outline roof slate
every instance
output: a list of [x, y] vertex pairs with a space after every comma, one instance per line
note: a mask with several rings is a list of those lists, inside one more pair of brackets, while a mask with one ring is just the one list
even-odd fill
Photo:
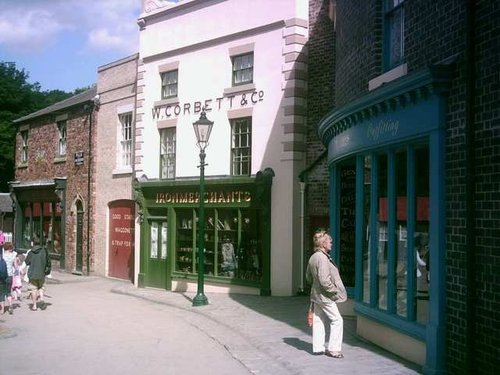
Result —
[[21, 123], [29, 120], [56, 112], [70, 107], [88, 102], [93, 100], [97, 93], [97, 87], [95, 86], [87, 90], [78, 94], [40, 110], [20, 118], [13, 121], [15, 123]]

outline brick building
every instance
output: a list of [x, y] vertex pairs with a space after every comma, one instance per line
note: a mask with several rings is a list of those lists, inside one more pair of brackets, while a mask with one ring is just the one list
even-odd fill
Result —
[[89, 273], [93, 250], [92, 238], [93, 218], [89, 211], [93, 205], [92, 198], [95, 181], [95, 166], [92, 154], [94, 149], [95, 135], [91, 130], [95, 127], [96, 119], [95, 115], [99, 105], [95, 87], [77, 95], [14, 121], [17, 130], [15, 154], [15, 180], [9, 184], [15, 207], [14, 242], [18, 250], [25, 251], [31, 247], [33, 240], [37, 239], [48, 248], [51, 257], [61, 268], [77, 273]]
[[88, 274], [92, 273], [125, 279], [134, 280], [135, 237], [134, 233], [135, 203], [132, 199], [132, 190], [135, 107], [138, 54], [130, 56], [97, 68], [97, 83], [96, 87], [15, 121], [18, 130], [16, 150], [16, 180], [10, 184], [16, 207], [15, 243], [18, 248], [28, 250], [34, 237], [40, 238], [47, 246], [53, 260], [58, 261], [59, 267], [71, 272]]
[[[323, 8], [316, 24], [320, 25], [329, 10], [335, 32], [328, 27], [311, 27], [309, 50], [310, 130], [314, 127], [311, 93], [314, 89], [321, 98], [324, 94], [312, 82], [326, 76], [333, 66], [333, 79], [323, 88], [327, 94], [333, 88], [331, 107], [316, 125], [320, 139], [328, 150], [330, 229], [334, 238], [334, 252], [339, 261], [342, 275], [346, 275], [357, 318], [358, 334], [397, 354], [422, 365], [424, 373], [470, 373], [493, 374], [499, 367], [498, 326], [495, 305], [498, 298], [498, 274], [494, 266], [498, 264], [499, 120], [498, 102], [499, 86], [500, 9], [496, 2], [480, 1], [356, 1], [339, 0], [335, 1], [311, 1], [311, 14]], [[312, 136], [310, 163], [318, 155], [317, 145]], [[320, 64], [325, 50], [329, 51], [332, 62]]]
[[99, 94], [101, 106], [97, 116], [95, 156], [96, 169], [95, 196], [95, 233], [94, 240], [96, 257], [93, 266], [93, 271], [98, 274], [125, 279], [134, 280], [135, 251], [134, 221], [135, 215], [135, 203], [132, 199], [133, 159], [134, 152], [136, 84], [137, 77], [138, 55], [135, 54], [97, 68], [97, 90]]

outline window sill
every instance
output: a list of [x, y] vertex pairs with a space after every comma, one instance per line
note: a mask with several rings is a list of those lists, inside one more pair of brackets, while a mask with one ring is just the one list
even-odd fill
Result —
[[62, 163], [66, 162], [67, 159], [66, 156], [58, 156], [60, 157], [55, 157], [53, 162], [55, 163], [53, 164]]
[[426, 331], [425, 326], [417, 322], [413, 322], [407, 321], [403, 318], [396, 315], [393, 315], [377, 308], [373, 308], [361, 302], [356, 301], [354, 309], [355, 312], [365, 317], [390, 327], [402, 333], [421, 341], [425, 341], [425, 333]]
[[245, 84], [224, 89], [223, 94], [224, 96], [228, 96], [228, 95], [240, 93], [245, 92], [255, 91], [255, 84], [253, 83], [248, 83], [250, 84]]
[[388, 71], [383, 74], [376, 77], [368, 82], [368, 86], [369, 92], [379, 87], [385, 83], [390, 82], [407, 74], [407, 65], [408, 64], [404, 63]]
[[122, 168], [114, 169], [112, 172], [113, 176], [119, 175], [123, 175], [130, 174], [133, 172], [131, 167], [124, 167]]
[[28, 163], [21, 163], [17, 165], [17, 168], [20, 169], [24, 169], [28, 167]]
[[154, 102], [154, 107], [170, 105], [177, 104], [179, 103], [179, 99], [178, 97], [174, 97], [172, 98], [164, 99], [157, 101]]

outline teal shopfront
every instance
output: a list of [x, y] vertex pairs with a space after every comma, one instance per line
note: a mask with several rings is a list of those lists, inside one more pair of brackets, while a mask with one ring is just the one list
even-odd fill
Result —
[[[255, 289], [257, 295], [270, 295], [270, 196], [273, 173], [269, 168], [255, 176], [234, 178], [230, 177], [206, 178], [205, 183], [205, 253], [204, 279], [207, 285], [226, 286], [229, 291], [231, 286], [240, 286]], [[199, 179], [177, 179], [174, 180], [137, 181], [134, 188], [139, 209], [140, 241], [140, 261], [138, 281], [140, 287], [154, 287], [169, 290], [182, 290], [182, 285], [195, 284], [197, 279], [199, 228], [198, 222], [199, 202]]]
[[[414, 73], [382, 86], [353, 102], [328, 114], [320, 123], [319, 136], [328, 150], [330, 185], [330, 211], [332, 235], [342, 241], [334, 241], [334, 250], [341, 268], [355, 266], [354, 286], [355, 308], [358, 319], [358, 333], [400, 355], [431, 369], [440, 369], [444, 356], [445, 330], [445, 231], [444, 178], [445, 156], [444, 144], [447, 106], [446, 100], [449, 78], [447, 68], [436, 66], [424, 71]], [[391, 342], [401, 343], [392, 346]]]

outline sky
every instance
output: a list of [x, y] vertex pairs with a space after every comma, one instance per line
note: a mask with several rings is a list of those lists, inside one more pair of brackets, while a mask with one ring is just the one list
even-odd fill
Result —
[[15, 62], [17, 70], [24, 70], [29, 75], [28, 83], [39, 82], [42, 91], [57, 90], [71, 92], [78, 88], [87, 87], [97, 82], [97, 68], [138, 52], [139, 46], [139, 29], [136, 21], [141, 11], [141, 0], [0, 0], [0, 62]]

